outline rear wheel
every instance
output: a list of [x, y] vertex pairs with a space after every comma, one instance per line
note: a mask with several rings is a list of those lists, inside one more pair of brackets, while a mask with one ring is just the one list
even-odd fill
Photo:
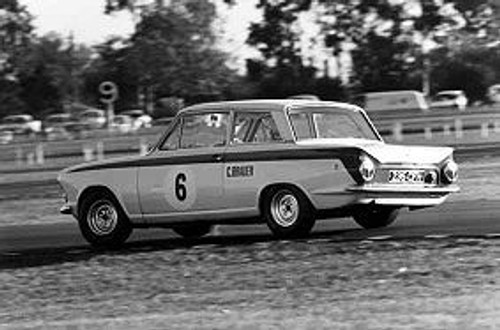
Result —
[[395, 209], [390, 207], [363, 207], [356, 211], [353, 215], [355, 222], [365, 229], [370, 229], [387, 227], [395, 221], [399, 213], [399, 209]]
[[171, 229], [174, 231], [174, 232], [183, 237], [189, 239], [198, 238], [202, 237], [206, 235], [211, 231], [213, 226], [208, 224], [195, 224], [191, 225], [187, 225], [177, 226]]
[[114, 197], [109, 193], [102, 191], [91, 194], [82, 201], [78, 219], [79, 226], [83, 236], [92, 246], [100, 248], [118, 248], [125, 242], [132, 232], [132, 227], [127, 217]]
[[313, 208], [306, 196], [298, 189], [291, 187], [277, 187], [271, 189], [265, 196], [263, 210], [266, 221], [273, 234], [279, 237], [296, 237], [308, 235], [315, 223], [315, 216]]

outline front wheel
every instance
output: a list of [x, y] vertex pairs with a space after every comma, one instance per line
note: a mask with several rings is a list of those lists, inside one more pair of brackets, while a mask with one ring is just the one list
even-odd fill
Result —
[[83, 236], [92, 246], [100, 248], [118, 248], [125, 242], [132, 232], [132, 227], [127, 217], [116, 200], [109, 193], [103, 192], [99, 192], [91, 195], [82, 202], [81, 211], [78, 218], [79, 226]]
[[265, 197], [263, 212], [268, 226], [275, 236], [286, 238], [289, 237], [298, 237], [308, 235], [315, 223], [315, 217], [314, 210], [308, 199], [302, 192], [295, 188], [291, 187], [277, 187], [268, 192]]
[[387, 227], [395, 221], [399, 213], [399, 209], [396, 209], [388, 207], [363, 207], [353, 213], [353, 218], [357, 224], [366, 229], [371, 229]]
[[171, 228], [174, 232], [183, 237], [189, 239], [199, 238], [204, 236], [208, 234], [212, 230], [213, 226], [208, 224], [195, 224], [191, 225], [182, 225]]

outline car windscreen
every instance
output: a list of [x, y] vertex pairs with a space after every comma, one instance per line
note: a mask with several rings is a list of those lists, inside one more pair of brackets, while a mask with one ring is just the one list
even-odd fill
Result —
[[360, 112], [349, 109], [337, 108], [305, 108], [303, 109], [290, 111], [289, 116], [297, 140], [317, 138], [356, 138], [378, 140], [380, 139], [364, 115]]
[[449, 94], [440, 94], [435, 97], [436, 102], [437, 101], [446, 101], [455, 100], [457, 97], [457, 95]]

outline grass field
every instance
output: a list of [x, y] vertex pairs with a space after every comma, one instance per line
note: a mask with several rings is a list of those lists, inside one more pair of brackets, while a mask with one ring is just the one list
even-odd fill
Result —
[[450, 239], [428, 241], [410, 240], [383, 242], [360, 241], [339, 243], [328, 238], [311, 240], [269, 241], [240, 244], [208, 245], [188, 247], [164, 247], [155, 251], [137, 252], [127, 251], [91, 254], [85, 258], [46, 266], [0, 270], [0, 329], [259, 329], [492, 329], [498, 329], [500, 325], [500, 240]]

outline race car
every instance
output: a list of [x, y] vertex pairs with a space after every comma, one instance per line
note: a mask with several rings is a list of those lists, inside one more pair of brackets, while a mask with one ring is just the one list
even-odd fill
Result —
[[448, 147], [400, 146], [385, 144], [363, 109], [350, 104], [312, 100], [287, 99], [283, 100], [255, 100], [209, 103], [191, 106], [180, 111], [159, 141], [145, 155], [87, 163], [64, 169], [57, 178], [66, 195], [66, 201], [60, 212], [76, 217], [84, 238], [94, 246], [108, 248], [121, 246], [135, 228], [166, 227], [187, 238], [196, 238], [208, 234], [214, 224], [235, 224], [265, 222], [277, 237], [295, 237], [308, 235], [317, 219], [351, 217], [364, 228], [386, 227], [393, 222], [401, 208], [416, 209], [441, 204], [450, 193], [459, 191], [457, 184], [458, 168], [453, 159], [453, 149]]

